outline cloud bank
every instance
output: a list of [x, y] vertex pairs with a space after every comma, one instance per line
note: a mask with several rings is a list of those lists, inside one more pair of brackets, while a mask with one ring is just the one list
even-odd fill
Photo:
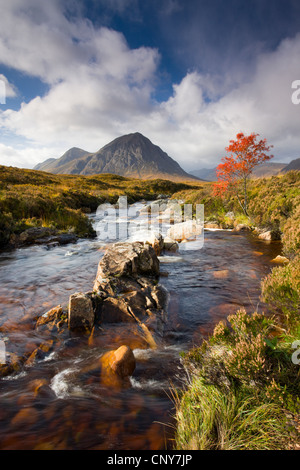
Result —
[[[0, 110], [0, 125], [2, 133], [7, 138], [0, 146], [0, 163], [26, 167], [30, 167], [49, 157], [58, 156], [74, 145], [93, 152], [121, 134], [139, 131], [165, 150], [187, 170], [215, 166], [220, 160], [229, 141], [239, 132], [257, 132], [275, 146], [273, 151], [278, 161], [288, 161], [299, 156], [300, 142], [300, 106], [295, 106], [291, 100], [293, 80], [299, 79], [300, 35], [285, 39], [271, 52], [257, 54], [254, 70], [249, 77], [238, 80], [229, 74], [223, 80], [211, 73], [204, 73], [195, 68], [187, 73], [179, 83], [174, 83], [172, 93], [167, 100], [160, 102], [154, 97], [161, 83], [160, 65], [162, 60], [161, 50], [151, 47], [131, 48], [122, 33], [104, 26], [96, 26], [82, 16], [73, 16], [64, 10], [60, 1], [42, 2], [27, 0], [25, 10], [23, 0], [11, 0], [5, 4], [5, 15], [0, 16], [0, 62], [7, 67], [40, 79], [48, 88], [47, 94], [22, 103], [19, 109]], [[169, 6], [175, 10], [176, 2], [170, 2]], [[15, 96], [16, 90], [11, 86], [11, 96]], [[14, 145], [14, 136], [19, 144]]]

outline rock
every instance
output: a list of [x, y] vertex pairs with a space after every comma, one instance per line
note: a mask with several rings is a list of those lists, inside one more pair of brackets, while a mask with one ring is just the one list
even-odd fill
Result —
[[111, 356], [110, 365], [113, 371], [117, 373], [120, 377], [124, 378], [132, 375], [135, 369], [136, 364], [134, 355], [131, 349], [127, 346], [123, 345], [116, 350]]
[[23, 357], [19, 357], [16, 353], [11, 353], [7, 351], [6, 354], [6, 362], [4, 363], [0, 363], [0, 377], [5, 377], [16, 372], [20, 371], [23, 365], [25, 360]]
[[166, 308], [168, 301], [168, 291], [162, 286], [160, 285], [158, 285], [154, 287], [151, 293], [151, 295], [154, 300], [156, 304], [156, 308], [160, 309], [162, 310]]
[[116, 350], [109, 351], [103, 355], [100, 359], [101, 371], [101, 381], [107, 385], [114, 386], [120, 386], [122, 381], [132, 375], [136, 367], [136, 363], [134, 355], [131, 349], [127, 345], [123, 345]]
[[174, 252], [178, 251], [179, 246], [177, 242], [170, 237], [168, 236], [167, 235], [164, 239], [164, 241], [163, 246], [164, 250]]
[[265, 231], [259, 234], [258, 237], [260, 239], [268, 241], [280, 240], [281, 237], [280, 236], [279, 232], [270, 230], [266, 231]]
[[236, 232], [242, 232], [251, 231], [251, 230], [250, 226], [249, 226], [245, 224], [239, 224], [235, 225], [235, 226], [233, 230]]
[[11, 245], [16, 247], [21, 246], [26, 246], [34, 244], [45, 244], [48, 248], [59, 245], [64, 245], [70, 243], [74, 243], [79, 239], [75, 234], [71, 232], [65, 233], [59, 233], [56, 229], [52, 229], [45, 227], [32, 227], [22, 232], [20, 235], [15, 235], [11, 236], [10, 243]]
[[283, 256], [279, 255], [275, 257], [272, 261], [272, 262], [285, 263], [289, 263], [289, 259]]
[[195, 220], [189, 220], [184, 222], [176, 224], [175, 224], [168, 229], [167, 236], [177, 241], [181, 241], [185, 239], [194, 238], [201, 235], [203, 230], [203, 225], [199, 223]]
[[163, 248], [164, 242], [162, 235], [160, 233], [145, 229], [146, 230], [139, 230], [128, 239], [127, 242], [142, 242], [142, 243], [151, 245], [154, 249], [157, 256], [159, 256]]
[[153, 247], [148, 244], [137, 242], [132, 243], [124, 242], [113, 244], [113, 245], [107, 249], [99, 264], [96, 279], [94, 286], [94, 290], [97, 291], [102, 283], [107, 281], [112, 277], [136, 277], [139, 275], [152, 275], [157, 276], [159, 273], [159, 261]]
[[112, 297], [109, 297], [103, 301], [100, 317], [100, 323], [117, 323], [121, 322], [126, 323], [134, 323], [135, 319], [130, 314], [128, 310], [128, 305], [124, 299]]
[[68, 321], [68, 325], [70, 330], [79, 329], [91, 329], [94, 324], [95, 317], [92, 300], [90, 295], [82, 293], [75, 293], [70, 296], [69, 300]]
[[44, 239], [51, 236], [55, 234], [55, 230], [47, 228], [48, 227], [33, 227], [26, 230], [19, 235], [19, 242], [22, 244], [31, 244], [36, 242], [40, 240], [40, 239]]
[[54, 323], [61, 320], [63, 314], [63, 310], [60, 304], [57, 306], [51, 309], [37, 319], [36, 323], [36, 327], [37, 329], [43, 325], [50, 323]]
[[53, 340], [50, 340], [44, 343], [43, 343], [31, 353], [29, 357], [25, 363], [25, 366], [30, 367], [38, 360], [44, 359], [48, 353], [49, 353], [53, 346]]
[[54, 242], [56, 241], [61, 245], [63, 245], [71, 243], [75, 243], [78, 239], [78, 237], [73, 233], [62, 233], [64, 234], [60, 234], [55, 237]]

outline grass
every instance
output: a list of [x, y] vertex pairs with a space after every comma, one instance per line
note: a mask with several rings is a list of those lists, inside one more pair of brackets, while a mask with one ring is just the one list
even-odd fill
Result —
[[225, 394], [216, 386], [206, 384], [202, 378], [194, 377], [188, 389], [177, 402], [177, 420], [176, 449], [185, 450], [275, 450], [284, 449], [289, 435], [286, 425], [282, 419], [281, 407], [273, 403], [267, 403], [259, 404], [250, 396], [230, 390]]
[[189, 382], [185, 391], [174, 391], [176, 411], [176, 422], [175, 449], [182, 450], [275, 450], [287, 449], [295, 437], [293, 428], [289, 423], [288, 417], [300, 413], [300, 373], [299, 366], [291, 362], [292, 349], [291, 344], [296, 336], [286, 333], [276, 322], [275, 318], [256, 313], [249, 315], [242, 310], [228, 317], [227, 322], [221, 322], [216, 325], [213, 335], [199, 347], [193, 349], [183, 356], [183, 360], [188, 372]]

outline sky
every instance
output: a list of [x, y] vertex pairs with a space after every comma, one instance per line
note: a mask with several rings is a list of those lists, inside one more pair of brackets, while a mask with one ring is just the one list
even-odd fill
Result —
[[300, 156], [300, 105], [292, 99], [292, 84], [300, 78], [300, 0], [8, 0], [0, 0], [0, 164], [30, 168], [50, 157], [59, 157], [71, 147], [78, 147], [90, 152], [95, 152], [118, 136], [134, 132], [140, 132], [165, 151], [187, 171], [215, 167], [226, 153], [225, 148], [238, 132], [257, 133], [273, 147], [274, 162], [288, 162]]

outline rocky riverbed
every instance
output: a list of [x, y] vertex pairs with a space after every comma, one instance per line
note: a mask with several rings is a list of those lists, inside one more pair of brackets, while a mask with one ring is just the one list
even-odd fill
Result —
[[[243, 305], [250, 311], [258, 302], [260, 279], [269, 270], [276, 255], [280, 253], [280, 245], [251, 237], [251, 233], [208, 228], [205, 232], [205, 243], [201, 245], [202, 228], [190, 222], [174, 236], [175, 224], [166, 224], [164, 220], [162, 233], [155, 230], [134, 230], [128, 239], [120, 242], [79, 241], [75, 244], [54, 246], [50, 250], [42, 245], [20, 249], [1, 257], [1, 294], [2, 309], [0, 335], [6, 346], [6, 363], [1, 366], [2, 398], [0, 448], [42, 448], [155, 449], [166, 448], [166, 436], [169, 428], [156, 422], [171, 423], [172, 404], [167, 393], [171, 383], [181, 384], [185, 377], [181, 365], [179, 353], [197, 343], [208, 333], [217, 321]], [[148, 205], [141, 204], [134, 207], [148, 215]], [[167, 214], [161, 212], [156, 215], [161, 217]]]

